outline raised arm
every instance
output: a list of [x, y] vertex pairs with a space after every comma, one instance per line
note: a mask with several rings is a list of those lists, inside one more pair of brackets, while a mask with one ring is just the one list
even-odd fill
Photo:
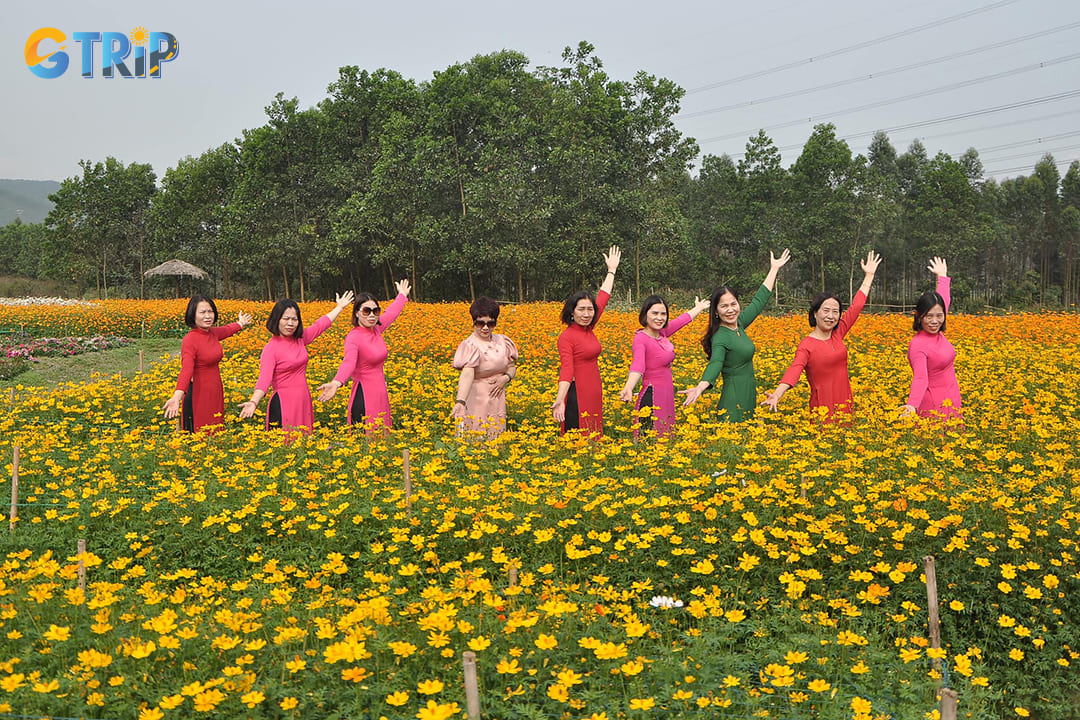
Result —
[[252, 315], [243, 312], [239, 313], [237, 322], [217, 327], [212, 327], [209, 331], [211, 335], [220, 341], [233, 335], [250, 325], [252, 321]]
[[947, 261], [943, 258], [935, 256], [928, 266], [929, 270], [936, 275], [937, 279], [936, 284], [936, 292], [944, 299], [946, 314], [949, 310], [951, 302], [951, 296], [950, 291], [951, 285], [951, 281], [948, 275]]
[[612, 291], [616, 272], [621, 260], [621, 250], [617, 245], [612, 245], [607, 253], [603, 255], [607, 270], [604, 280], [600, 287], [600, 291], [604, 292], [610, 295]]
[[404, 279], [396, 283], [397, 295], [387, 308], [380, 318], [380, 331], [384, 331], [399, 317], [405, 306], [411, 289], [408, 279]]
[[775, 288], [775, 283], [779, 270], [790, 260], [791, 256], [789, 250], [785, 248], [780, 257], [776, 257], [770, 250], [770, 269], [765, 279], [762, 284], [771, 292]]
[[860, 290], [864, 295], [868, 296], [877, 270], [882, 260], [881, 256], [874, 251], [869, 251], [866, 259], [859, 262], [864, 272], [864, 278], [860, 286]]

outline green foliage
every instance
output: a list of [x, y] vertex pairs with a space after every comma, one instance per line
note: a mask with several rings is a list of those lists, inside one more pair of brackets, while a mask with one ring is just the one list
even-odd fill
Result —
[[[780, 279], [780, 294], [802, 298], [825, 288], [846, 294], [857, 284], [858, 259], [873, 247], [886, 258], [875, 284], [875, 302], [907, 305], [931, 284], [924, 265], [931, 255], [946, 256], [955, 277], [970, 278], [957, 295], [960, 306], [982, 310], [1021, 301], [1041, 305], [1075, 305], [1080, 287], [1080, 226], [1068, 208], [1080, 209], [1080, 162], [1062, 176], [1048, 155], [1028, 178], [985, 182], [979, 153], [971, 147], [955, 160], [943, 152], [931, 158], [918, 139], [900, 155], [883, 132], [875, 134], [865, 156], [854, 154], [832, 124], [816, 125], [794, 164], [784, 169], [779, 149], [764, 130], [749, 138], [741, 160], [704, 155], [695, 178], [689, 173], [700, 148], [673, 125], [684, 91], [670, 80], [641, 71], [628, 80], [609, 76], [590, 43], [565, 48], [561, 65], [535, 68], [520, 52], [504, 50], [455, 63], [420, 84], [388, 69], [341, 68], [322, 101], [306, 110], [282, 91], [266, 106], [266, 123], [167, 170], [157, 192], [149, 166], [82, 161], [82, 175], [63, 181], [45, 226], [13, 224], [3, 229], [4, 246], [16, 249], [0, 260], [0, 273], [70, 283], [70, 295], [116, 296], [172, 293], [169, 283], [141, 281], [147, 266], [178, 257], [206, 270], [210, 277], [196, 289], [220, 296], [327, 298], [346, 287], [390, 295], [393, 281], [408, 275], [420, 300], [460, 300], [483, 294], [520, 301], [558, 298], [595, 282], [599, 253], [614, 242], [623, 246], [625, 262], [618, 281], [631, 300], [664, 288], [706, 292], [722, 282], [750, 289], [769, 252], [791, 247], [795, 260]], [[1026, 290], [1029, 271], [1038, 275], [1034, 292]]]

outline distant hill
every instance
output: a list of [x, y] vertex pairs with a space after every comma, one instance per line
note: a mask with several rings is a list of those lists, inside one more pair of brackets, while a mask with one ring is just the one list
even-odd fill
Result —
[[60, 183], [55, 181], [40, 181], [5, 179], [0, 179], [0, 226], [5, 225], [16, 219], [18, 210], [22, 210], [21, 218], [24, 223], [37, 223], [43, 221], [54, 205], [47, 197], [60, 189]]

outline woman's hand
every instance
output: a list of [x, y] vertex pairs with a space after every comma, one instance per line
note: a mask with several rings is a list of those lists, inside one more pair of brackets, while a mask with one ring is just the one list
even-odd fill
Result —
[[465, 418], [465, 410], [466, 412], [465, 404], [460, 402], [455, 402], [454, 406], [451, 412], [451, 418], [457, 420], [461, 420]]
[[878, 268], [882, 260], [882, 257], [874, 251], [869, 251], [866, 259], [859, 262], [865, 275], [869, 276], [873, 276]]
[[771, 412], [777, 412], [778, 404], [782, 396], [782, 394], [777, 391], [773, 391], [761, 404], [761, 406], [770, 408]]
[[561, 401], [556, 401], [552, 406], [552, 413], [554, 420], [555, 420], [561, 423], [565, 421], [565, 408], [566, 404], [564, 399]]
[[697, 401], [709, 386], [708, 382], [702, 382], [697, 385], [678, 392], [678, 394], [683, 394], [687, 396], [683, 404], [683, 407], [687, 407], [692, 405], [697, 402]]
[[355, 296], [352, 290], [348, 290], [341, 294], [335, 296], [335, 301], [337, 308], [339, 311], [352, 304]]
[[703, 299], [695, 296], [694, 304], [690, 311], [690, 314], [695, 317], [703, 311], [708, 310], [710, 303], [710, 299], [707, 297]]
[[395, 283], [395, 287], [398, 293], [407, 297], [411, 290], [411, 286], [409, 280], [406, 278]]
[[510, 383], [510, 378], [508, 374], [502, 373], [493, 379], [489, 393], [490, 398], [496, 398], [505, 394], [505, 389]]
[[327, 402], [333, 398], [338, 390], [342, 385], [341, 383], [335, 380], [333, 380], [318, 387], [318, 400], [321, 402]]
[[240, 404], [240, 419], [246, 419], [251, 418], [254, 414], [257, 408], [257, 404], [253, 401], [250, 400]]
[[171, 419], [175, 418], [179, 413], [184, 394], [182, 390], [177, 390], [169, 400], [164, 404], [163, 409], [166, 418]]
[[619, 394], [619, 399], [624, 402], [628, 402], [632, 401], [634, 397], [634, 393], [633, 388], [627, 386], [622, 389]]
[[948, 276], [948, 270], [946, 261], [944, 258], [935, 256], [929, 263], [928, 268], [935, 276], [942, 277]]
[[246, 313], [243, 312], [239, 313], [237, 322], [241, 327], [242, 329], [250, 325], [253, 319], [251, 314]]
[[912, 405], [906, 404], [900, 408], [900, 412], [902, 416], [908, 416], [917, 413], [917, 409]]
[[606, 266], [609, 273], [615, 273], [621, 261], [621, 250], [617, 245], [612, 245], [609, 249], [609, 251], [603, 255]]
[[789, 249], [785, 248], [779, 257], [774, 256], [770, 250], [770, 271], [777, 271], [780, 269], [790, 261], [791, 257]]

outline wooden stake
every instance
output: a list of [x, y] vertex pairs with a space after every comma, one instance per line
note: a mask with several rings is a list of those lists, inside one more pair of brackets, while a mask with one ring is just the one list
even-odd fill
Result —
[[403, 450], [403, 472], [405, 496], [406, 507], [407, 513], [411, 515], [411, 496], [412, 488], [411, 481], [410, 458], [410, 450], [407, 448]]
[[13, 461], [11, 487], [11, 501], [9, 517], [9, 531], [14, 533], [15, 524], [17, 516], [19, 464], [20, 458], [20, 446], [13, 446]]
[[9, 388], [9, 397], [11, 404], [15, 403], [16, 396], [14, 387], [10, 387], [12, 388]]
[[518, 572], [516, 566], [510, 566], [509, 571], [509, 587], [516, 587], [518, 582]]
[[480, 702], [477, 678], [476, 663], [476, 656], [474, 652], [470, 651], [465, 651], [462, 656], [463, 660], [464, 680], [465, 685], [467, 713], [470, 720], [479, 720], [480, 716]]
[[86, 573], [84, 556], [86, 552], [86, 539], [79, 539], [77, 543], [78, 557], [78, 587], [85, 595], [86, 581]]
[[[929, 555], [924, 557], [924, 571], [926, 579], [928, 603], [929, 631], [931, 647], [937, 651], [941, 646], [940, 631], [939, 605], [937, 588], [935, 558]], [[932, 667], [940, 673], [941, 667], [940, 660], [933, 658]]]
[[805, 481], [805, 474], [800, 477], [800, 493], [801, 499], [805, 500], [807, 496], [807, 493]]
[[940, 710], [941, 720], [956, 720], [958, 708], [958, 695], [956, 691], [950, 688], [946, 688], [941, 691], [941, 706]]
[[139, 354], [139, 361], [138, 370], [139, 374], [143, 374], [144, 370], [144, 351], [140, 349]]

